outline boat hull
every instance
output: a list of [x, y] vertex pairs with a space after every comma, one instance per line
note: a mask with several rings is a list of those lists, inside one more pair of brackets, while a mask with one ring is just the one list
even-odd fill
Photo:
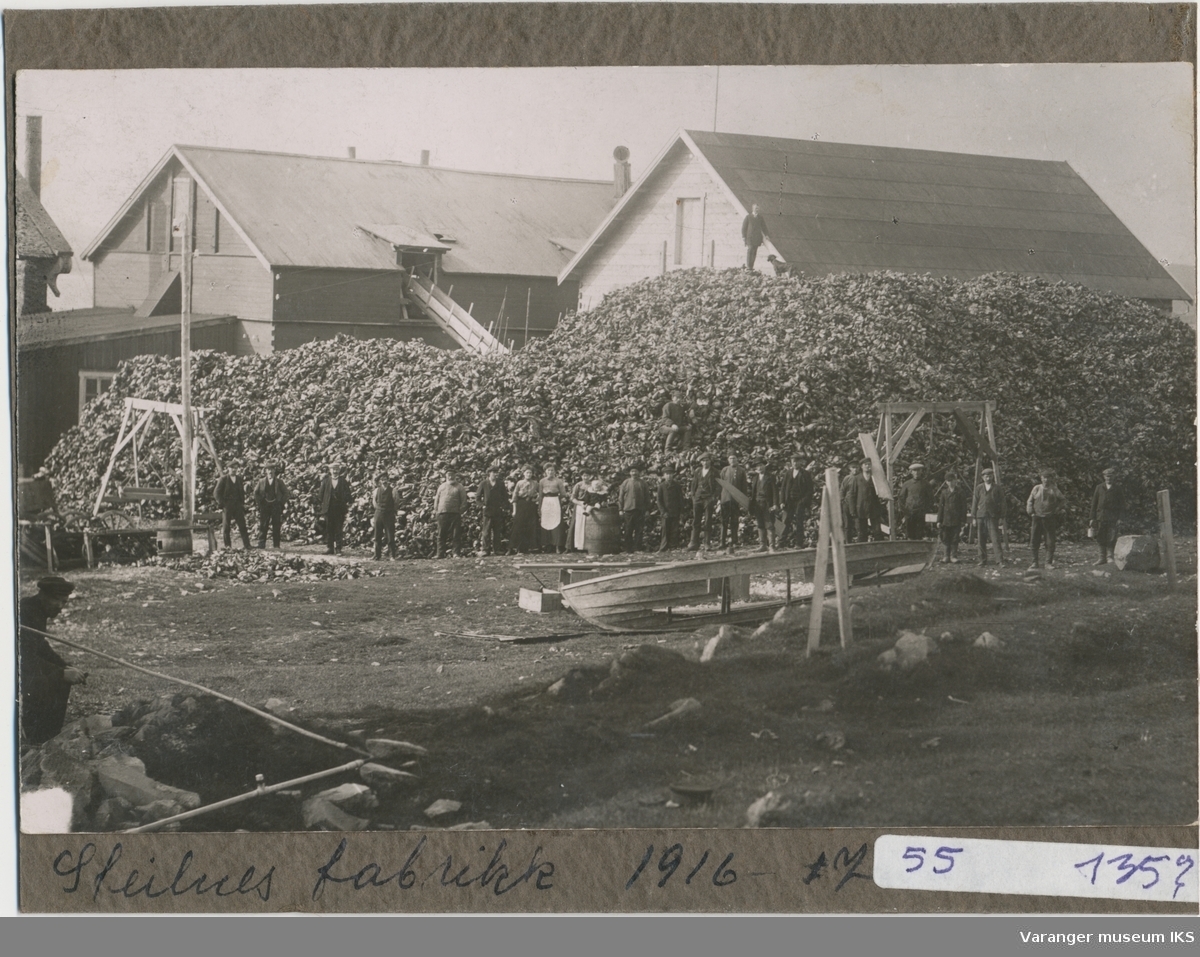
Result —
[[[816, 561], [816, 549], [802, 549], [744, 556], [729, 556], [669, 563], [609, 575], [561, 587], [563, 602], [582, 617], [606, 631], [626, 631], [690, 629], [709, 622], [756, 622], [771, 618], [783, 601], [736, 601], [750, 596], [749, 577], [758, 575], [790, 573], [793, 584], [811, 581]], [[882, 541], [845, 545], [847, 570], [854, 585], [891, 583], [921, 572], [934, 557], [937, 543]], [[833, 582], [832, 562], [827, 570], [827, 581]]]

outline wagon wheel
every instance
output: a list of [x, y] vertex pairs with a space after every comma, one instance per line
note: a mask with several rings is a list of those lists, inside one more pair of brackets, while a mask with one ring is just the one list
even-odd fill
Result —
[[119, 529], [132, 528], [136, 527], [136, 520], [125, 513], [117, 511], [109, 511], [100, 513], [95, 517], [95, 521], [99, 523], [101, 527], [108, 529]]

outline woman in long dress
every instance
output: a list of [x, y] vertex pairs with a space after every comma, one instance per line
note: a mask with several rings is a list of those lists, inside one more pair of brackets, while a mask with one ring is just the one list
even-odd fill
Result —
[[591, 475], [587, 472], [581, 472], [579, 481], [572, 487], [571, 496], [571, 520], [568, 531], [568, 548], [575, 551], [583, 551], [583, 541], [585, 520], [586, 494]]
[[565, 482], [557, 476], [554, 466], [548, 465], [545, 469], [544, 477], [539, 481], [540, 499], [540, 513], [543, 550], [564, 553], [566, 548], [566, 505], [569, 500], [570, 492]]
[[523, 478], [517, 482], [513, 492], [513, 526], [510, 551], [518, 551], [525, 553], [538, 547], [538, 506], [540, 499], [539, 483], [533, 479], [534, 471], [530, 466], [523, 469]]

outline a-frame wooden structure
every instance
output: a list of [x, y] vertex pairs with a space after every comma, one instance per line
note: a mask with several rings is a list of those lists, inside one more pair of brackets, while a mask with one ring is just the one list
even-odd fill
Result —
[[[96, 498], [93, 515], [98, 515], [105, 501], [113, 470], [120, 454], [128, 446], [132, 449], [134, 485], [126, 488], [116, 499], [117, 503], [134, 502], [140, 503], [149, 500], [166, 500], [170, 497], [165, 489], [144, 489], [140, 487], [139, 444], [149, 430], [148, 426], [155, 414], [165, 414], [170, 417], [183, 441], [183, 408], [182, 404], [128, 397], [124, 401], [124, 412], [117, 441], [105, 472]], [[223, 468], [205, 420], [206, 408], [192, 406], [192, 464], [196, 462], [201, 443], [211, 456], [219, 473]], [[192, 501], [195, 500], [195, 468], [185, 479], [191, 482]], [[107, 497], [109, 502], [114, 501], [113, 497]]]
[[[893, 467], [905, 446], [925, 418], [929, 417], [930, 449], [933, 445], [936, 414], [950, 414], [957, 421], [967, 441], [977, 452], [973, 488], [980, 484], [984, 458], [988, 459], [994, 472], [996, 484], [1001, 484], [993, 418], [997, 403], [993, 400], [978, 401], [885, 402], [876, 404], [881, 415], [874, 447], [883, 449], [882, 457], [888, 488], [892, 487]], [[889, 536], [894, 540], [897, 536], [897, 528], [894, 498], [888, 498]], [[978, 416], [978, 427], [970, 416]], [[864, 449], [869, 442], [863, 441]]]

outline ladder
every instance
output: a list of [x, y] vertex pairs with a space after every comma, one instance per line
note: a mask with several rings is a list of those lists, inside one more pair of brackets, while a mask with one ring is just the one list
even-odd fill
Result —
[[451, 336], [462, 347], [482, 354], [510, 352], [507, 348], [465, 310], [427, 278], [415, 274], [410, 277], [408, 293], [421, 307], [423, 311]]

